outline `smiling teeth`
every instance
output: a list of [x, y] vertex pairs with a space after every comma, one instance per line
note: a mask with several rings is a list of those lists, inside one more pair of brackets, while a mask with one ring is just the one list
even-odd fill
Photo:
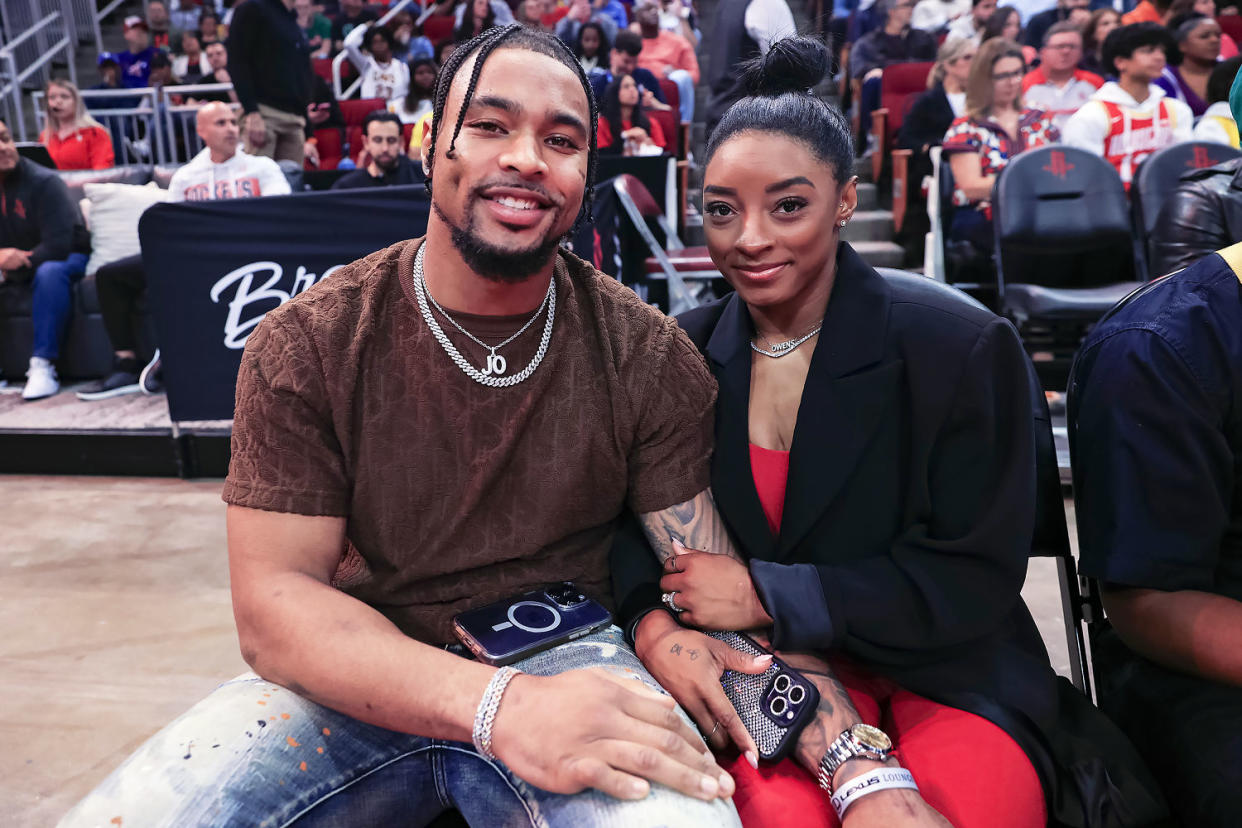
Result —
[[533, 209], [537, 206], [535, 202], [531, 201], [522, 200], [510, 197], [499, 197], [494, 200], [499, 204], [513, 209], [526, 210]]

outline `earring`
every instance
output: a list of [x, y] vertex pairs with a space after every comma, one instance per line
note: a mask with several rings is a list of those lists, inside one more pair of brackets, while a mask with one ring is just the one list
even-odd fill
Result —
[[846, 220], [841, 220], [839, 225], [843, 228], [846, 226], [847, 222]]

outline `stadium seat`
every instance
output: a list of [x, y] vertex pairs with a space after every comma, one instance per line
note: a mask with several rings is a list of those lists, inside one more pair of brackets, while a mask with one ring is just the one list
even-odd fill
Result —
[[680, 113], [680, 95], [678, 86], [672, 81], [662, 77], [659, 81], [659, 86], [665, 102], [671, 109], [673, 113]]
[[1221, 27], [1222, 33], [1230, 37], [1236, 42], [1242, 43], [1242, 16], [1230, 14], [1231, 15], [1222, 15], [1216, 18], [1218, 23]]
[[431, 15], [422, 22], [423, 34], [434, 46], [438, 46], [443, 41], [451, 39], [455, 23], [454, 15]]
[[[1171, 145], [1152, 154], [1142, 161], [1135, 174], [1130, 191], [1134, 230], [1138, 237], [1144, 239], [1143, 250], [1146, 263], [1154, 261], [1154, 245], [1152, 237], [1161, 208], [1177, 186], [1181, 175], [1192, 170], [1212, 166], [1242, 156], [1242, 152], [1227, 145], [1209, 142], [1192, 141]], [[1148, 277], [1165, 275], [1158, 273], [1149, 273], [1145, 268], [1144, 273]]]
[[315, 73], [330, 85], [332, 81], [332, 60], [329, 58], [312, 58], [312, 67]]
[[676, 119], [675, 111], [646, 110], [645, 113], [649, 119], [658, 123], [664, 135], [666, 142], [666, 152], [679, 158], [683, 157], [681, 151], [680, 126]]
[[365, 143], [361, 126], [349, 126], [346, 131], [346, 135], [347, 145], [346, 150], [349, 158], [356, 163]]
[[872, 112], [871, 134], [876, 138], [876, 149], [871, 158], [873, 180], [879, 181], [886, 156], [892, 147], [902, 123], [917, 96], [926, 91], [927, 78], [934, 64], [930, 62], [893, 63], [884, 68], [881, 83], [880, 107]]
[[387, 103], [383, 98], [370, 98], [357, 100], [342, 100], [338, 102], [347, 128], [358, 127], [360, 128], [366, 116], [371, 112], [377, 109], [386, 109]]
[[1026, 346], [1038, 363], [1050, 388], [1064, 388], [1070, 362], [1088, 328], [1139, 283], [1141, 268], [1132, 234], [1126, 193], [1116, 170], [1102, 157], [1064, 145], [1053, 145], [1021, 153], [1003, 168], [994, 186], [992, 204], [995, 245], [997, 304], [1000, 312], [1015, 322]]
[[[320, 158], [320, 164], [318, 169], [325, 170], [336, 169], [344, 154], [342, 131], [338, 128], [322, 128], [315, 131], [314, 135], [317, 140], [317, 146]], [[306, 169], [315, 169], [308, 165]]]

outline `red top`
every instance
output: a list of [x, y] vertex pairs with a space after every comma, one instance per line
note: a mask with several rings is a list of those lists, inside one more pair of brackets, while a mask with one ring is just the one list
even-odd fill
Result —
[[[597, 134], [597, 147], [603, 149], [611, 146], [614, 140], [608, 120], [600, 115]], [[653, 118], [647, 118], [650, 126], [648, 134], [654, 144], [663, 149], [667, 149], [666, 139], [658, 121]], [[633, 125], [630, 121], [622, 120], [621, 125], [623, 130], [629, 130]]]
[[778, 535], [781, 526], [789, 466], [789, 452], [764, 448], [751, 443], [749, 447], [752, 472], [755, 487], [762, 507], [773, 535]]
[[107, 130], [98, 126], [87, 126], [72, 133], [62, 140], [53, 130], [47, 129], [39, 136], [40, 142], [44, 144], [59, 170], [107, 169], [114, 165], [114, 155], [111, 138]]

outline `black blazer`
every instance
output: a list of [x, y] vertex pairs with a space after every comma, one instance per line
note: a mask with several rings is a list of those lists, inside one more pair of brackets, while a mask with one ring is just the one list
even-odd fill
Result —
[[904, 118], [897, 139], [898, 147], [921, 153], [924, 147], [938, 146], [942, 144], [945, 136], [955, 117], [942, 83], [936, 85], [916, 98], [910, 110]]
[[[753, 323], [736, 294], [682, 315], [677, 319], [703, 353], [719, 383], [712, 485], [717, 507], [750, 564], [756, 587], [775, 623], [773, 641], [776, 648], [834, 651], [918, 694], [992, 720], [1017, 740], [1039, 771], [1056, 825], [1147, 825], [1120, 817], [1134, 806], [1117, 801], [1134, 797], [1142, 814], [1146, 771], [1099, 755], [1097, 748], [1058, 740], [1066, 715], [1088, 719], [1071, 727], [1109, 745], [1119, 740], [1123, 760], [1134, 757], [1126, 742], [1065, 680], [1058, 681], [1021, 592], [1032, 542], [1035, 502], [1034, 408], [1025, 353], [1010, 323], [941, 290], [887, 283], [844, 242], [838, 250], [836, 281], [798, 411], [780, 534], [772, 537], [756, 493], [749, 461], [748, 418]], [[659, 566], [631, 531], [620, 533], [612, 557], [614, 587], [623, 622], [659, 604]]]

